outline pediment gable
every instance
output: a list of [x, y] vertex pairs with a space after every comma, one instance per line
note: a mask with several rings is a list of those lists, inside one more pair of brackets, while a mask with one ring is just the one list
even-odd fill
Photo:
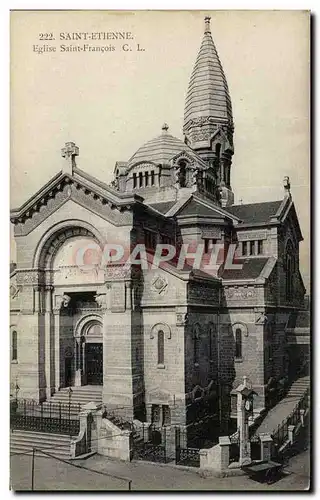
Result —
[[135, 194], [118, 193], [102, 182], [76, 168], [72, 175], [62, 172], [60, 172], [55, 176], [26, 202], [21, 207], [10, 212], [10, 220], [15, 226], [15, 234], [27, 234], [69, 200], [72, 200], [104, 218], [116, 225], [120, 225], [123, 223], [121, 215], [132, 210], [132, 206], [137, 203], [142, 203], [143, 198]]
[[174, 207], [170, 211], [170, 216], [174, 215], [179, 218], [190, 217], [202, 217], [215, 219], [230, 223], [233, 222], [237, 223], [239, 219], [223, 209], [219, 206], [213, 203], [209, 200], [205, 200], [196, 195], [192, 195], [187, 199], [183, 205], [176, 205], [177, 209], [174, 213]]

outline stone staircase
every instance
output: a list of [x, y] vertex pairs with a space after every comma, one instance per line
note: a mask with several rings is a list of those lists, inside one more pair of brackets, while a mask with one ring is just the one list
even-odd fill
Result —
[[310, 388], [310, 376], [306, 376], [298, 379], [292, 384], [288, 392], [285, 397], [278, 402], [274, 407], [270, 409], [261, 423], [256, 430], [255, 434], [263, 433], [272, 434], [277, 428], [292, 412], [304, 395], [306, 390]]
[[306, 376], [298, 379], [292, 384], [286, 396], [288, 398], [298, 398], [302, 397], [306, 390], [310, 388], [310, 376]]
[[68, 405], [70, 400], [71, 405], [78, 408], [83, 406], [91, 402], [98, 404], [102, 404], [102, 386], [83, 386], [79, 387], [72, 387], [71, 397], [70, 395], [69, 388], [62, 388], [51, 397], [50, 400], [51, 403], [60, 403], [64, 405]]
[[[33, 448], [43, 449], [44, 450], [58, 458], [66, 459], [70, 458], [70, 443], [71, 439], [69, 435], [52, 434], [48, 433], [22, 430], [13, 430], [10, 434], [10, 454], [31, 452]], [[45, 457], [46, 455], [37, 452], [37, 456]]]

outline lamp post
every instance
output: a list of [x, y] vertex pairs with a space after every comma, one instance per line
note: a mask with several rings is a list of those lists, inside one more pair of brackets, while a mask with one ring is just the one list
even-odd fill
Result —
[[236, 390], [237, 394], [237, 424], [239, 431], [240, 450], [240, 454], [239, 461], [241, 466], [247, 464], [251, 462], [251, 455], [249, 433], [249, 425], [248, 421], [249, 417], [253, 414], [253, 396], [257, 393], [249, 386], [248, 381], [245, 375], [243, 378], [243, 383], [238, 386]]

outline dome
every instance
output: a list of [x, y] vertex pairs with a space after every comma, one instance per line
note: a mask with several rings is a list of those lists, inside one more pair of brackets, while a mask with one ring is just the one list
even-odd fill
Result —
[[193, 151], [181, 140], [169, 134], [168, 133], [168, 125], [164, 124], [162, 128], [162, 134], [146, 143], [137, 150], [135, 154], [131, 157], [128, 163], [129, 167], [140, 162], [151, 162], [158, 164], [168, 163], [172, 158], [183, 151], [186, 151], [194, 157], [196, 156]]

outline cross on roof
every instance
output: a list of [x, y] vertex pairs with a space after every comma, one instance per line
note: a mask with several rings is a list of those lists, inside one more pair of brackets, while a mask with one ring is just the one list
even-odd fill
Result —
[[67, 142], [66, 141], [65, 146], [61, 151], [62, 157], [67, 158], [77, 156], [79, 155], [79, 149], [74, 142]]
[[79, 149], [74, 142], [65, 142], [65, 147], [61, 149], [61, 153], [62, 157], [66, 160], [63, 163], [63, 172], [64, 172], [70, 175], [73, 175], [73, 168], [76, 166], [75, 157], [79, 155]]

